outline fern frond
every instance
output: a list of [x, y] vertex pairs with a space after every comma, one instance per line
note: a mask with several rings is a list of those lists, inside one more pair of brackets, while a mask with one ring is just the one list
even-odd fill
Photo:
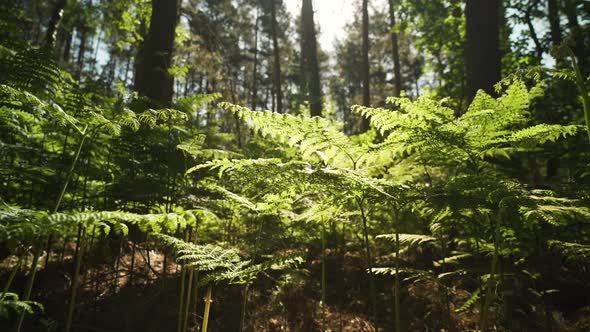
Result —
[[479, 290], [477, 290], [471, 294], [464, 304], [462, 304], [459, 308], [455, 309], [455, 312], [460, 313], [458, 312], [463, 312], [472, 308], [480, 297]]
[[19, 296], [15, 293], [9, 292], [1, 294], [3, 295], [0, 299], [0, 317], [7, 319], [12, 315], [16, 315], [22, 312], [30, 314], [37, 312], [43, 312], [44, 308], [42, 304], [34, 301], [25, 301], [19, 300]]
[[590, 245], [586, 245], [582, 244], [567, 242], [555, 240], [551, 240], [547, 243], [549, 244], [549, 249], [560, 254], [569, 262], [579, 264], [583, 266], [588, 266], [590, 263]]
[[319, 117], [294, 116], [289, 114], [281, 114], [270, 112], [262, 112], [252, 111], [247, 108], [229, 103], [223, 102], [218, 105], [226, 110], [236, 114], [258, 133], [265, 137], [271, 137], [282, 143], [297, 147], [300, 151], [304, 160], [315, 162], [319, 160], [331, 165], [345, 164], [351, 167], [365, 151], [362, 147], [353, 143], [350, 138], [337, 129], [331, 122]]
[[[399, 245], [404, 247], [409, 246], [420, 245], [425, 244], [436, 241], [436, 238], [427, 235], [417, 234], [409, 234], [402, 233], [398, 234], [399, 238]], [[378, 239], [382, 239], [390, 241], [396, 243], [396, 234], [382, 234], [375, 237]]]

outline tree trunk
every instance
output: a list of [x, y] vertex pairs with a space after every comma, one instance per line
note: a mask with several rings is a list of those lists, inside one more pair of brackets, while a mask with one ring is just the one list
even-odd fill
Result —
[[67, 0], [59, 0], [56, 4], [53, 10], [52, 15], [48, 23], [45, 40], [45, 46], [48, 48], [53, 48], [55, 43], [57, 31], [62, 20], [64, 10], [67, 4]]
[[551, 42], [554, 47], [560, 44], [562, 40], [560, 21], [559, 13], [558, 0], [547, 0], [548, 10], [548, 17], [550, 28]]
[[392, 31], [391, 33], [392, 49], [392, 55], [394, 66], [394, 85], [395, 87], [394, 92], [394, 96], [399, 97], [402, 89], [401, 75], [400, 60], [398, 42], [398, 34], [394, 30], [396, 25], [395, 12], [394, 0], [389, 0], [389, 5], [390, 23]]
[[467, 0], [465, 9], [466, 21], [466, 48], [465, 52], [466, 56], [467, 86], [467, 97], [470, 102], [480, 88], [490, 94], [494, 93], [494, 84], [498, 82], [501, 78], [501, 56], [499, 46], [499, 24], [500, 0], [488, 0], [484, 1], [476, 0]]
[[315, 27], [313, 16], [312, 0], [303, 0], [302, 5], [302, 15], [301, 13], [303, 29], [302, 44], [303, 68], [304, 66], [305, 79], [308, 92], [310, 107], [310, 112], [311, 116], [321, 116], [322, 106], [322, 94], [320, 80], [318, 59], [317, 58], [317, 47]]
[[[363, 94], [363, 106], [370, 106], [370, 79], [369, 56], [369, 27], [368, 4], [368, 0], [363, 0], [362, 5], [362, 72]], [[369, 130], [369, 120], [362, 116], [361, 123], [361, 131], [363, 132]]]
[[62, 57], [62, 61], [65, 63], [69, 63], [71, 54], [72, 41], [73, 35], [71, 31], [72, 30], [66, 29], [64, 36], [64, 45]]
[[159, 106], [168, 106], [172, 103], [174, 78], [168, 74], [168, 70], [171, 66], [176, 26], [178, 19], [178, 0], [152, 0], [152, 14], [150, 27], [144, 43], [139, 50], [136, 61], [136, 71], [135, 90], [141, 95], [147, 98]]
[[258, 76], [257, 78], [258, 60], [258, 45], [259, 15], [259, 11], [257, 7], [257, 9], [254, 36], [254, 41], [253, 70], [252, 93], [252, 100], [251, 104], [252, 110], [255, 110], [257, 105], [257, 84]]
[[282, 99], [281, 76], [280, 51], [278, 41], [278, 32], [276, 16], [276, 0], [271, 0], [271, 31], [273, 43], [273, 55], [274, 59], [273, 78], [273, 82], [274, 88], [276, 95], [276, 112], [281, 113], [283, 112], [282, 107]]
[[84, 68], [86, 47], [87, 39], [88, 29], [83, 22], [83, 25], [78, 29], [79, 33], [79, 45], [77, 59], [77, 67], [74, 78], [78, 81], [80, 79], [82, 72]]
[[586, 77], [588, 73], [586, 54], [584, 40], [584, 35], [583, 30], [580, 26], [578, 20], [576, 5], [577, 1], [575, 0], [564, 0], [564, 11], [567, 18], [568, 23], [568, 27], [570, 31], [570, 36], [573, 45], [572, 49], [577, 58], [579, 67], [582, 73], [583, 77]]
[[535, 52], [539, 62], [541, 62], [543, 53], [543, 48], [539, 39], [532, 21], [531, 15], [533, 10], [535, 10], [538, 5], [540, 0], [533, 0], [528, 6], [525, 11], [524, 15], [524, 19], [529, 29], [530, 35], [534, 43], [535, 47]]

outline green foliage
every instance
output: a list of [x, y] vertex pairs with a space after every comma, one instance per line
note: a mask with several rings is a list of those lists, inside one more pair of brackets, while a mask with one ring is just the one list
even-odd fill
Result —
[[566, 242], [555, 240], [548, 241], [549, 249], [561, 255], [569, 262], [583, 266], [587, 266], [588, 262], [590, 262], [590, 245], [585, 245], [576, 243]]
[[524, 145], [531, 148], [549, 141], [553, 142], [561, 137], [575, 135], [577, 131], [577, 126], [548, 125], [544, 124], [524, 128], [528, 118], [530, 104], [537, 95], [534, 88], [529, 90], [521, 80], [514, 78], [503, 82], [498, 86], [504, 91], [500, 98], [495, 99], [480, 90], [466, 112], [457, 119], [453, 110], [445, 106], [444, 100], [439, 102], [425, 95], [414, 102], [408, 98], [391, 98], [387, 100], [399, 110], [354, 106], [352, 110], [370, 119], [373, 126], [378, 129], [385, 138], [381, 148], [394, 150], [398, 156], [414, 152], [423, 157], [459, 164], [471, 163], [471, 167], [478, 167], [479, 160], [489, 157], [510, 157], [517, 147]]
[[[364, 293], [376, 300], [374, 283], [394, 277], [397, 317], [401, 287], [423, 281], [439, 290], [428, 294], [434, 306], [448, 308], [435, 328], [452, 330], [453, 307], [494, 320], [498, 329], [519, 325], [505, 321], [524, 313], [537, 319], [541, 304], [553, 318], [552, 280], [567, 267], [567, 281], [580, 282], [588, 274], [590, 208], [587, 186], [587, 142], [581, 139], [580, 100], [587, 107], [587, 81], [582, 73], [587, 59], [570, 55], [574, 71], [558, 56], [555, 70], [531, 69], [523, 76], [509, 75], [496, 86], [497, 96], [479, 92], [469, 106], [465, 105], [464, 69], [465, 19], [462, 2], [396, 2], [398, 23], [390, 28], [387, 14], [376, 8], [371, 18], [371, 58], [384, 60], [371, 65], [372, 106], [347, 106], [360, 100], [360, 19], [349, 24], [346, 38], [337, 44], [337, 68], [327, 77], [330, 89], [323, 118], [305, 116], [300, 55], [290, 37], [290, 19], [282, 1], [277, 2], [279, 62], [289, 60], [281, 79], [286, 114], [255, 111], [276, 103], [278, 89], [269, 78], [276, 70], [266, 51], [272, 32], [268, 1], [185, 1], [182, 24], [176, 28], [175, 56], [166, 70], [175, 76], [175, 99], [167, 109], [143, 109], [146, 102], [127, 90], [138, 76], [129, 74], [142, 58], [136, 47], [150, 31], [151, 1], [126, 0], [111, 2], [67, 2], [54, 50], [43, 49], [11, 37], [28, 35], [34, 45], [47, 28], [24, 26], [21, 33], [14, 28], [16, 21], [46, 23], [55, 3], [22, 0], [0, 15], [0, 202], [0, 247], [8, 255], [33, 256], [29, 291], [42, 253], [50, 264], [56, 241], [68, 248], [73, 237], [79, 240], [75, 281], [81, 266], [95, 269], [97, 279], [104, 277], [106, 243], [114, 238], [141, 250], [170, 250], [177, 263], [197, 273], [195, 286], [225, 283], [257, 287], [256, 278], [263, 274], [275, 281], [275, 271], [285, 271], [274, 293], [281, 294], [282, 304], [314, 302], [296, 297], [322, 286], [321, 305], [324, 310], [335, 265], [364, 253], [365, 263], [341, 267], [367, 272], [366, 279], [343, 275], [346, 287], [363, 291], [342, 293], [343, 299], [365, 304]], [[390, 31], [398, 32], [405, 94], [398, 98], [384, 98], [390, 91]], [[0, 316], [38, 312], [39, 305], [7, 291], [0, 300]], [[542, 61], [533, 59], [520, 42], [505, 40], [505, 70]], [[321, 256], [321, 282], [310, 282], [317, 271], [312, 260], [308, 270], [290, 271], [303, 263], [301, 251]], [[359, 116], [371, 120], [371, 130], [354, 136]], [[146, 284], [171, 272], [151, 265]], [[462, 303], [453, 303], [452, 288], [460, 288], [471, 295]], [[26, 17], [19, 3], [32, 5], [40, 13]], [[114, 294], [119, 286], [119, 262], [126, 249], [118, 252]], [[254, 290], [252, 299], [244, 291], [244, 304], [267, 296]], [[70, 309], [75, 307], [76, 282], [72, 282]], [[527, 4], [518, 0], [512, 10], [519, 14]], [[135, 280], [143, 273], [135, 266], [128, 271]], [[14, 275], [20, 274], [21, 259], [13, 268]], [[106, 294], [97, 286], [97, 301]], [[510, 35], [507, 22], [501, 36]], [[543, 10], [529, 12], [538, 19]], [[387, 319], [378, 317], [375, 328]], [[174, 237], [185, 232], [185, 241]], [[252, 110], [240, 105], [248, 101]]]
[[397, 235], [399, 238], [399, 245], [403, 247], [410, 246], [418, 245], [422, 245], [431, 242], [436, 241], [436, 238], [430, 236], [418, 234], [382, 234], [375, 237], [378, 239], [383, 239], [394, 242], [398, 242], [396, 240]]
[[40, 303], [33, 301], [23, 301], [19, 300], [19, 295], [11, 292], [6, 292], [1, 294], [0, 301], [0, 317], [7, 319], [21, 312], [25, 312], [28, 314], [32, 314], [37, 312], [41, 312], [45, 309], [43, 307]]
[[303, 258], [298, 253], [283, 257], [277, 257], [259, 264], [252, 264], [251, 261], [241, 259], [236, 249], [227, 249], [214, 245], [198, 245], [191, 243], [166, 235], [159, 235], [158, 238], [162, 240], [165, 245], [171, 248], [177, 261], [200, 272], [199, 281], [200, 286], [207, 285], [213, 283], [227, 282], [231, 284], [240, 284], [247, 283], [255, 279], [257, 275], [268, 270], [279, 270], [292, 268], [303, 262]]

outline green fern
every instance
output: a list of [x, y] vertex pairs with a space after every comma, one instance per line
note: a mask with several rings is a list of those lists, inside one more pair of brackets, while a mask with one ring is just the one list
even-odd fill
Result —
[[0, 301], [0, 317], [7, 319], [20, 313], [23, 312], [30, 314], [38, 312], [43, 312], [44, 308], [40, 303], [33, 301], [23, 301], [19, 300], [19, 296], [17, 294], [10, 292], [6, 292], [1, 294]]
[[213, 283], [227, 282], [231, 284], [240, 284], [249, 282], [255, 278], [260, 273], [270, 269], [283, 269], [292, 267], [300, 264], [303, 260], [300, 254], [296, 254], [277, 258], [258, 264], [253, 264], [249, 261], [241, 259], [236, 249], [225, 249], [211, 244], [205, 245], [198, 245], [191, 243], [169, 236], [161, 234], [157, 236], [162, 242], [166, 246], [170, 247], [173, 251], [177, 261], [193, 268], [197, 271], [202, 272], [198, 282], [200, 286], [207, 285]]

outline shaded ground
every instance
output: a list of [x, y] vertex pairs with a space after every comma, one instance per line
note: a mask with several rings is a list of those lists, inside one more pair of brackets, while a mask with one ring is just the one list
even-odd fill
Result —
[[[325, 331], [393, 331], [393, 277], [376, 277], [378, 305], [376, 319], [371, 324], [368, 284], [363, 261], [359, 255], [328, 252], [327, 267], [327, 305], [322, 309], [320, 283], [321, 265], [319, 260], [309, 260], [298, 270], [285, 275], [262, 275], [251, 288], [246, 321], [246, 331], [321, 331], [325, 325]], [[179, 267], [167, 258], [166, 278], [163, 278], [164, 254], [143, 246], [136, 246], [134, 257], [132, 243], [123, 243], [124, 254], [117, 264], [116, 260], [96, 262], [97, 257], [105, 257], [103, 252], [88, 255], [83, 271], [73, 331], [104, 332], [132, 331], [153, 332], [177, 331], [180, 284]], [[432, 280], [418, 279], [404, 282], [401, 297], [402, 326], [405, 331], [443, 331], [445, 326], [453, 326], [454, 331], [475, 331], [479, 320], [478, 306], [457, 314], [455, 310], [471, 296], [460, 283], [445, 289]], [[69, 296], [69, 276], [73, 267], [70, 247], [65, 249], [65, 254], [54, 253], [46, 269], [42, 260], [33, 298], [45, 304], [45, 313], [26, 318], [25, 331], [61, 331]], [[243, 285], [214, 286], [209, 326], [209, 331], [239, 331]], [[555, 309], [553, 331], [590, 331], [590, 307], [571, 308], [567, 315]], [[190, 308], [189, 331], [199, 331], [202, 318], [204, 290], [200, 289], [193, 297], [198, 303]], [[543, 331], [543, 314], [534, 313], [520, 319], [529, 324], [513, 323], [511, 331]], [[12, 289], [22, 289], [26, 280], [24, 273], [16, 279]], [[0, 330], [7, 332], [11, 322], [1, 322]], [[3, 265], [2, 282], [5, 277], [8, 260]], [[498, 327], [499, 332], [509, 329]], [[113, 273], [116, 265], [119, 273]]]

